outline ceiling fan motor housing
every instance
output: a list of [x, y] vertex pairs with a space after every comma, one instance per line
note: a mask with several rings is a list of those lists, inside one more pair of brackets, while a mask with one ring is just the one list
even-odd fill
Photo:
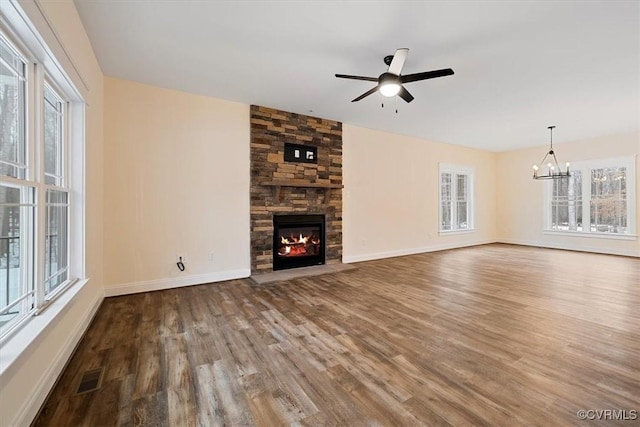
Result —
[[385, 72], [380, 75], [378, 79], [379, 85], [388, 84], [396, 84], [400, 85], [400, 80], [399, 76], [396, 75], [391, 73]]

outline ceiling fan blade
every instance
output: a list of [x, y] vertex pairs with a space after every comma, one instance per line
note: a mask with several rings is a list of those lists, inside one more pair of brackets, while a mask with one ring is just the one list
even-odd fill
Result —
[[412, 82], [434, 78], [442, 77], [452, 75], [455, 73], [450, 67], [446, 69], [437, 70], [425, 72], [406, 75], [400, 76], [401, 83], [405, 83]]
[[397, 49], [393, 57], [391, 64], [390, 64], [387, 72], [396, 75], [400, 75], [402, 69], [408, 53], [409, 49], [407, 48], [401, 48]]
[[366, 92], [358, 97], [352, 100], [352, 102], [356, 102], [374, 93], [378, 90], [378, 86], [375, 86], [375, 87]]
[[405, 102], [410, 103], [414, 98], [402, 85], [398, 94]]
[[350, 79], [359, 80], [370, 81], [377, 82], [379, 78], [372, 77], [358, 76], [339, 74], [335, 74], [335, 77], [340, 78]]

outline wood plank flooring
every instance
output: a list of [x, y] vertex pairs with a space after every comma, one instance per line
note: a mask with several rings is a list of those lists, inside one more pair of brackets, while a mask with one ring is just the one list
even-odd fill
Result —
[[[73, 357], [34, 424], [38, 426], [251, 426], [293, 426], [581, 425], [599, 425], [605, 421], [579, 421], [577, 410], [626, 410], [627, 419], [640, 409], [640, 259], [495, 244], [360, 263], [357, 270], [257, 286], [247, 279], [106, 299]], [[82, 372], [104, 367], [101, 389], [76, 395]], [[639, 421], [609, 420], [606, 425], [638, 425]]]

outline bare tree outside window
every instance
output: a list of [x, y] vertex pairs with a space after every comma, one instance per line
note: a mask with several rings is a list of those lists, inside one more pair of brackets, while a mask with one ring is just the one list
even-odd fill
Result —
[[441, 176], [441, 230], [445, 231], [452, 229], [452, 174], [448, 173], [442, 173]]
[[574, 171], [569, 178], [559, 179], [553, 180], [553, 190], [551, 206], [552, 211], [551, 226], [552, 230], [571, 231], [582, 231], [583, 226], [582, 215], [582, 175], [580, 171]]
[[591, 193], [590, 216], [590, 228], [592, 232], [626, 233], [628, 225], [627, 220], [626, 197], [627, 199], [626, 175], [626, 168], [622, 167], [611, 167], [609, 168], [593, 169], [591, 172]]

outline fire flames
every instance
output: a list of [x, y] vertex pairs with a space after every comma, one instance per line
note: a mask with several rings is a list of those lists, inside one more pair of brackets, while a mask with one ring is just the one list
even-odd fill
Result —
[[283, 236], [280, 237], [280, 248], [278, 252], [280, 256], [295, 256], [316, 255], [319, 251], [319, 239], [313, 235], [309, 236], [304, 236], [302, 233], [297, 236], [291, 236], [287, 237]]
[[281, 236], [281, 243], [285, 245], [289, 245], [298, 243], [302, 244], [306, 244], [309, 238], [309, 237], [300, 234], [298, 238], [292, 238], [293, 242], [283, 236]]

